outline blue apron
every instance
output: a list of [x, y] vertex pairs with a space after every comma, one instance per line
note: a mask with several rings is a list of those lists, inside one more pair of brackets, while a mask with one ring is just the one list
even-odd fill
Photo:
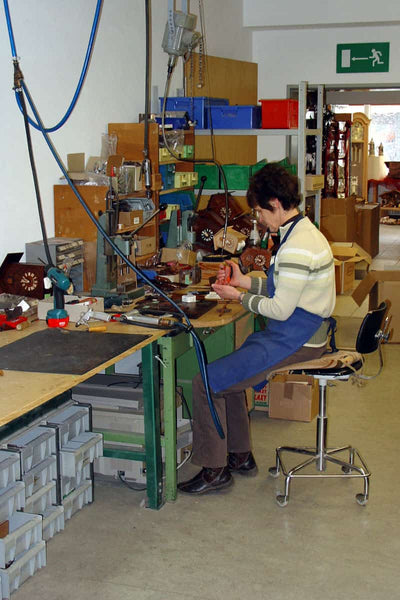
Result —
[[[241, 347], [230, 354], [211, 363], [207, 366], [210, 385], [213, 392], [218, 393], [231, 386], [269, 369], [300, 349], [316, 332], [323, 322], [324, 318], [297, 307], [289, 318], [283, 321], [268, 318], [266, 327], [263, 331], [255, 332], [248, 337]], [[273, 298], [275, 291], [275, 287], [273, 279], [274, 265], [268, 269], [267, 286], [268, 297]], [[297, 223], [303, 216], [299, 215], [294, 221], [280, 244], [280, 249]], [[257, 390], [262, 388], [266, 382], [264, 381], [253, 388]]]

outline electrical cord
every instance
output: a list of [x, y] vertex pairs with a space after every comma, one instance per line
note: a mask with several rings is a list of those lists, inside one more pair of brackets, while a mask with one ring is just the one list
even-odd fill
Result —
[[[97, 31], [103, 0], [97, 0], [96, 9], [88, 45], [81, 73], [73, 98], [63, 118], [54, 126], [49, 128], [45, 128], [46, 133], [50, 133], [55, 131], [62, 127], [68, 119], [74, 109], [80, 94], [87, 72], [94, 46], [94, 42]], [[17, 59], [17, 54], [8, 2], [8, 0], [3, 0], [11, 49], [12, 57], [15, 62]], [[21, 97], [16, 91], [16, 99], [22, 114], [24, 110], [21, 101]], [[41, 131], [39, 124], [28, 117], [29, 123], [36, 129]]]
[[123, 483], [131, 490], [141, 492], [139, 491], [144, 491], [147, 489], [147, 485], [143, 484], [141, 484], [135, 485], [130, 483], [122, 476], [121, 471], [118, 470], [117, 472], [119, 480]]

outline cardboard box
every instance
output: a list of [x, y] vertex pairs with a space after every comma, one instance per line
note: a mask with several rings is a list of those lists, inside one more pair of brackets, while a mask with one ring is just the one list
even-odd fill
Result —
[[355, 240], [373, 259], [379, 252], [379, 235], [380, 213], [380, 205], [378, 204], [368, 203], [370, 204], [357, 204], [355, 207], [356, 228], [355, 229]]
[[356, 197], [349, 197], [347, 198], [323, 198], [321, 201], [321, 215], [320, 230], [329, 241], [336, 241], [355, 242], [355, 213]]
[[142, 256], [156, 252], [156, 240], [154, 236], [137, 236], [134, 241], [135, 247], [135, 256]]
[[232, 254], [236, 254], [240, 250], [244, 248], [247, 237], [246, 235], [236, 230], [232, 227], [228, 227], [226, 233], [225, 241], [223, 238], [223, 234], [224, 230], [222, 227], [218, 232], [214, 234], [213, 241], [215, 251], [216, 250], [223, 247], [223, 241], [224, 243], [224, 249], [228, 252]]
[[364, 269], [366, 274], [371, 263], [371, 257], [356, 243], [335, 242], [330, 244], [334, 258], [335, 272], [336, 294], [342, 294], [352, 290], [355, 284], [355, 274], [356, 266], [359, 270]]
[[195, 266], [196, 262], [196, 253], [188, 249], [178, 248], [163, 248], [161, 255], [161, 262], [166, 263], [176, 261], [182, 264], [186, 264], [191, 266]]
[[325, 177], [323, 174], [319, 175], [315, 175], [311, 174], [312, 175], [306, 175], [305, 180], [305, 189], [308, 191], [316, 191], [324, 188], [325, 182]]
[[139, 210], [134, 210], [127, 212], [120, 212], [119, 215], [118, 232], [122, 232], [128, 229], [134, 229], [142, 225], [143, 221], [143, 211]]
[[[89, 305], [84, 305], [83, 303], [75, 304], [67, 304], [71, 301], [84, 298], [85, 296], [80, 297], [73, 295], [65, 295], [64, 299], [65, 301], [65, 309], [68, 313], [70, 322], [77, 322], [79, 319], [82, 313], [86, 313], [90, 309], [97, 312], [104, 312], [104, 298], [100, 297], [96, 297], [96, 302]], [[52, 296], [39, 301], [38, 306], [38, 320], [45, 320], [47, 315], [48, 310], [54, 308], [54, 302]]]
[[279, 373], [270, 379], [268, 388], [269, 416], [270, 418], [308, 422], [312, 421], [318, 413], [319, 397], [318, 383], [312, 376], [302, 375], [295, 375]]
[[392, 318], [390, 326], [393, 331], [390, 343], [400, 343], [400, 271], [389, 271], [370, 271], [353, 292], [352, 297], [359, 306], [360, 306], [366, 297], [369, 296], [369, 310], [377, 308], [382, 301], [387, 300], [391, 301], [391, 306], [389, 314]]
[[95, 173], [98, 167], [104, 162], [102, 158], [93, 156], [89, 157], [87, 162], [85, 165], [85, 153], [72, 153], [67, 155], [67, 166], [68, 174], [70, 178], [76, 181], [83, 181], [88, 179], [91, 174]]

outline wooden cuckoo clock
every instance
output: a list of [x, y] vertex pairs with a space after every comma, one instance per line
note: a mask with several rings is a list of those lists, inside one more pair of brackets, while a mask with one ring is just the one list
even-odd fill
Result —
[[40, 299], [44, 298], [45, 292], [44, 284], [45, 272], [45, 266], [40, 264], [22, 263], [18, 262], [24, 253], [9, 253], [5, 258], [0, 268], [0, 292], [16, 295], [31, 297]]

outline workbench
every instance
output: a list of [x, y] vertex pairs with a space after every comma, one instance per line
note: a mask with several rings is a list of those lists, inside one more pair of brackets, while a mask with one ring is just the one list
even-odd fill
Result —
[[[43, 372], [33, 372], [17, 370], [4, 370], [4, 374], [0, 378], [0, 436], [4, 435], [7, 425], [40, 407], [87, 379], [139, 350], [142, 350], [145, 435], [145, 453], [140, 458], [147, 461], [147, 485], [148, 507], [157, 509], [162, 505], [162, 470], [160, 440], [159, 375], [158, 363], [154, 358], [157, 354], [157, 340], [164, 335], [166, 331], [133, 326], [127, 326], [116, 322], [107, 324], [107, 332], [119, 334], [137, 334], [146, 335], [146, 339], [91, 369], [81, 374], [66, 374]], [[34, 334], [48, 329], [45, 321], [36, 321], [22, 331], [5, 331], [0, 333], [0, 348], [17, 341], [25, 339]], [[99, 344], [104, 333], [89, 333], [82, 330], [81, 336], [95, 336]], [[75, 330], [74, 323], [66, 328], [71, 331]], [[65, 357], [66, 364], [69, 357]]]
[[[95, 367], [80, 374], [66, 374], [43, 372], [27, 372], [19, 370], [4, 370], [4, 375], [0, 377], [0, 389], [2, 401], [0, 405], [0, 437], [5, 427], [18, 418], [43, 405], [99, 372], [112, 366], [140, 349], [142, 353], [143, 387], [145, 416], [144, 452], [134, 452], [134, 459], [146, 462], [148, 508], [159, 509], [165, 501], [175, 501], [177, 493], [176, 450], [176, 404], [177, 362], [179, 371], [179, 360], [189, 360], [188, 382], [177, 382], [186, 386], [185, 395], [191, 394], [191, 378], [199, 370], [194, 354], [192, 335], [185, 333], [172, 334], [166, 330], [158, 330], [113, 322], [108, 322], [107, 333], [147, 335], [146, 339], [113, 356]], [[205, 343], [209, 361], [231, 352], [241, 344], [253, 329], [253, 315], [246, 312], [238, 302], [224, 303], [225, 311], [221, 314], [221, 303], [192, 323], [198, 335]], [[0, 334], [0, 348], [38, 332], [48, 329], [44, 321], [36, 321], [27, 329], [20, 331], [5, 331]], [[164, 392], [164, 437], [160, 432], [159, 375], [163, 378]], [[162, 475], [161, 442], [165, 451], [165, 492], [163, 495]], [[82, 330], [82, 336], [95, 336], [100, 341], [102, 333], [89, 333]], [[68, 330], [76, 330], [73, 324], [68, 326]]]

